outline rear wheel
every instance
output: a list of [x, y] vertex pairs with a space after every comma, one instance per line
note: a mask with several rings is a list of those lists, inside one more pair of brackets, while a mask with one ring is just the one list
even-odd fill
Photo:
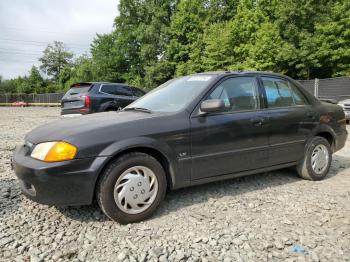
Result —
[[324, 178], [328, 174], [332, 160], [332, 153], [331, 148], [329, 142], [325, 138], [316, 136], [310, 142], [307, 146], [305, 156], [303, 161], [297, 166], [297, 170], [300, 176], [305, 179], [312, 180], [320, 180]]
[[120, 223], [124, 224], [141, 221], [152, 215], [164, 198], [166, 191], [166, 180], [164, 171], [161, 165], [156, 159], [149, 155], [137, 152], [133, 152], [122, 156], [110, 164], [103, 173], [101, 178], [97, 186], [97, 200], [103, 212], [111, 219]]
[[107, 112], [112, 111], [116, 111], [120, 110], [114, 107], [110, 107], [105, 110]]

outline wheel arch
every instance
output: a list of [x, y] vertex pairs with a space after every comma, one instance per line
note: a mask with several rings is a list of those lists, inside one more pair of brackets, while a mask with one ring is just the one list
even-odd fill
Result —
[[108, 101], [110, 102], [107, 102], [101, 105], [100, 107], [100, 111], [107, 111], [111, 109], [113, 109], [117, 110], [118, 106], [117, 108], [117, 104], [112, 101]]
[[334, 152], [336, 147], [336, 135], [334, 131], [328, 126], [322, 125], [314, 132], [314, 136], [319, 136], [325, 138], [329, 143], [331, 147], [332, 152]]
[[[100, 170], [96, 177], [95, 186], [96, 191], [96, 186], [98, 181], [103, 173], [110, 163], [114, 161], [118, 158], [128, 153], [135, 152], [139, 152], [147, 154], [153, 157], [158, 161], [159, 161], [162, 166], [164, 170], [166, 175], [167, 187], [169, 189], [173, 189], [175, 184], [175, 174], [174, 165], [171, 161], [168, 155], [164, 153], [164, 151], [149, 144], [139, 144], [131, 146], [132, 145], [121, 147], [113, 153], [103, 165]], [[107, 150], [110, 151], [111, 149]]]
[[335, 139], [331, 133], [330, 132], [322, 131], [324, 132], [320, 132], [315, 135], [318, 136], [325, 138], [329, 143], [331, 147], [332, 151], [334, 151], [335, 145]]

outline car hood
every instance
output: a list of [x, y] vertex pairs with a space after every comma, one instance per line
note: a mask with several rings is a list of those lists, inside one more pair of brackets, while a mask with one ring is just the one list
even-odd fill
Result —
[[127, 112], [121, 111], [119, 112], [107, 112], [94, 114], [71, 118], [64, 118], [45, 124], [34, 129], [26, 135], [25, 140], [31, 143], [36, 144], [49, 141], [71, 141], [75, 137], [86, 134], [96, 133], [95, 130], [101, 130], [101, 136], [104, 130], [113, 130], [118, 127], [127, 125], [126, 123], [130, 124], [138, 121], [161, 116], [155, 113], [151, 114], [142, 112], [128, 111]]
[[350, 99], [345, 99], [347, 100], [343, 100], [338, 103], [339, 104], [350, 104]]

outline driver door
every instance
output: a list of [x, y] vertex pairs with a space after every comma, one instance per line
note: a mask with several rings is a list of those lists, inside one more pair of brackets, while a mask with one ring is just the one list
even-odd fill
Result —
[[191, 137], [192, 143], [191, 147], [192, 157], [192, 180], [196, 180], [216, 176], [260, 168], [268, 165], [268, 127], [267, 129], [268, 116], [264, 111], [260, 111], [260, 99], [259, 90], [256, 77], [233, 77], [227, 78], [220, 82], [204, 100], [211, 99], [223, 99], [226, 109], [222, 112], [211, 113], [204, 115], [194, 116], [190, 119], [191, 129]]

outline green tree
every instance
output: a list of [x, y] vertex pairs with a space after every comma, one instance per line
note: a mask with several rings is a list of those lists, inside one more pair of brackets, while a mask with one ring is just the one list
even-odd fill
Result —
[[28, 85], [28, 90], [26, 90], [27, 92], [36, 93], [44, 93], [45, 91], [45, 82], [39, 71], [37, 67], [33, 66], [31, 67], [30, 73], [27, 79]]
[[[205, 47], [203, 62], [206, 70], [229, 70], [258, 69], [255, 59], [256, 53], [258, 50], [254, 47], [257, 43], [257, 35], [263, 23], [267, 23], [268, 19], [261, 10], [259, 5], [257, 5], [252, 1], [246, 0], [240, 2], [237, 8], [237, 12], [234, 18], [226, 22], [213, 24], [206, 30], [204, 39]], [[263, 45], [267, 46], [264, 42]]]
[[128, 62], [127, 57], [127, 53], [125, 53], [122, 45], [114, 32], [110, 34], [99, 35], [95, 38], [91, 46], [92, 61], [90, 62], [94, 64], [94, 69], [95, 79], [99, 81], [124, 82], [124, 74], [128, 72], [129, 67], [132, 66]]
[[28, 77], [26, 76], [22, 77], [19, 77], [15, 79], [14, 80], [14, 84], [16, 85], [17, 93], [22, 94], [29, 94], [34, 92], [34, 90], [33, 86], [31, 86], [28, 80]]
[[167, 49], [167, 56], [169, 60], [175, 67], [175, 75], [182, 75], [196, 72], [202, 70], [202, 53], [204, 48], [203, 41], [203, 33], [207, 17], [207, 12], [204, 1], [196, 0], [191, 1], [183, 0], [178, 3], [175, 13], [171, 18], [171, 22], [169, 31], [170, 33], [170, 40]]
[[143, 85], [148, 88], [154, 87], [169, 79], [172, 75], [172, 69], [167, 61], [165, 56], [166, 48], [169, 39], [168, 34], [170, 19], [174, 10], [173, 0], [156, 1], [148, 0], [142, 5], [143, 11], [141, 16], [140, 23], [136, 24], [137, 37], [136, 40], [140, 43], [140, 47], [138, 55], [140, 58], [140, 62], [142, 67], [140, 77], [143, 78], [141, 85]]
[[320, 62], [320, 74], [315, 73], [316, 76], [320, 77], [324, 75], [327, 76], [339, 76], [350, 75], [350, 2], [345, 0], [343, 1], [338, 1], [329, 9], [329, 15], [325, 16], [323, 20], [316, 23], [315, 37], [317, 36], [314, 40], [315, 44], [318, 48], [317, 56]]
[[73, 83], [80, 82], [85, 82], [94, 81], [95, 79], [95, 66], [93, 63], [91, 58], [85, 55], [83, 55], [79, 57], [74, 61], [73, 66], [68, 66], [64, 67], [60, 74], [59, 81], [60, 84], [65, 90], [69, 88]]
[[173, 74], [167, 70], [171, 70], [166, 62], [165, 53], [166, 46], [169, 38], [168, 33], [171, 16], [174, 10], [175, 0], [165, 0], [161, 1], [147, 0], [143, 1], [139, 0], [121, 0], [119, 6], [120, 15], [115, 20], [115, 29], [113, 33], [114, 39], [113, 47], [118, 59], [119, 72], [121, 73], [123, 80], [141, 87], [153, 87], [166, 80]]
[[2, 80], [0, 84], [0, 94], [16, 93], [17, 90], [15, 84], [13, 80]]
[[277, 27], [282, 40], [288, 43], [291, 49], [287, 59], [287, 63], [284, 64], [282, 71], [291, 76], [297, 78], [314, 78], [315, 76], [322, 77], [327, 77], [330, 75], [321, 73], [324, 66], [327, 66], [319, 55], [320, 50], [317, 42], [318, 34], [316, 31], [316, 25], [325, 21], [330, 14], [329, 12], [337, 1], [331, 0], [321, 0], [317, 1], [311, 0], [299, 0], [301, 1], [289, 0], [284, 1], [278, 0], [273, 1], [267, 0], [262, 0], [260, 3], [261, 8], [272, 23]]
[[205, 50], [203, 56], [203, 63], [205, 70], [211, 71], [220, 70], [228, 70], [232, 63], [234, 52], [232, 45], [231, 25], [230, 22], [213, 23], [206, 31], [204, 37]]
[[256, 32], [252, 33], [251, 41], [250, 41], [245, 44], [245, 49], [249, 51], [247, 51], [246, 57], [242, 63], [242, 68], [263, 71], [270, 71], [275, 72], [286, 73], [284, 66], [288, 61], [288, 60], [293, 54], [294, 50], [292, 46], [282, 39], [279, 34], [278, 27], [274, 24], [270, 22], [265, 22], [261, 24]]
[[19, 92], [31, 92], [54, 91], [69, 87], [72, 83], [82, 81], [101, 81], [124, 82], [141, 87], [152, 88], [175, 76], [210, 70], [263, 70], [284, 73], [295, 78], [322, 78], [350, 74], [350, 0], [239, 0], [235, 1], [217, 0], [119, 0], [119, 15], [115, 18], [113, 31], [109, 34], [97, 35], [91, 45], [91, 57], [83, 56], [73, 60], [73, 54], [64, 47], [63, 43], [57, 42], [47, 47], [41, 59], [42, 64], [40, 68], [49, 76], [51, 80], [43, 80], [37, 69], [33, 68], [28, 76], [0, 82], [0, 92], [11, 92], [15, 89]]
[[207, 19], [210, 24], [215, 23], [219, 23], [232, 20], [235, 16], [237, 11], [237, 7], [240, 1], [217, 0], [216, 0], [208, 0], [204, 1], [204, 6], [207, 10], [208, 14], [207, 15]]
[[52, 45], [50, 43], [43, 52], [43, 56], [38, 60], [41, 62], [40, 70], [41, 68], [47, 75], [52, 77], [53, 80], [57, 81], [59, 77], [61, 70], [67, 65], [71, 64], [73, 56], [73, 53], [72, 53], [68, 50], [67, 49], [62, 42], [55, 41]]

